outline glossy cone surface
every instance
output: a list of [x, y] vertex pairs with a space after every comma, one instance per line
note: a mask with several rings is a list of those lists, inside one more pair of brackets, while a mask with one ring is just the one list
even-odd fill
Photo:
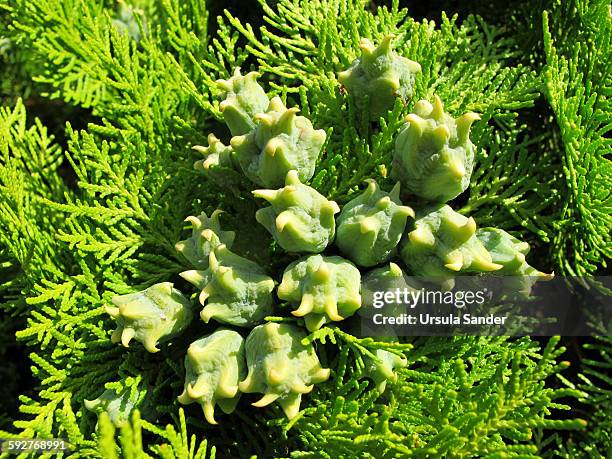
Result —
[[296, 308], [292, 313], [295, 317], [304, 317], [306, 327], [311, 331], [317, 330], [325, 323], [331, 321], [340, 321], [354, 314], [361, 306], [360, 283], [360, 272], [352, 263], [338, 256], [331, 256], [311, 255], [290, 264], [284, 272], [282, 282], [278, 288], [277, 294], [280, 299], [287, 301]]
[[324, 382], [329, 378], [330, 370], [322, 368], [312, 344], [305, 345], [301, 341], [307, 336], [301, 329], [292, 325], [276, 323], [268, 323], [254, 328], [246, 339], [246, 349], [248, 372], [246, 379], [239, 384], [240, 391], [247, 393], [258, 392], [264, 394], [262, 399], [252, 404], [257, 407], [263, 407], [277, 401], [289, 419], [293, 418], [298, 414], [302, 395], [312, 391], [314, 384]]
[[475, 147], [469, 138], [470, 128], [473, 122], [480, 118], [477, 114], [469, 112], [456, 119], [445, 113], [440, 97], [435, 96], [433, 104], [425, 100], [418, 101], [412, 114], [406, 117], [405, 123], [396, 137], [392, 166], [392, 176], [400, 180], [405, 189], [418, 197], [434, 202], [446, 202], [456, 197], [468, 188], [474, 164]]
[[476, 236], [476, 224], [473, 218], [468, 218], [454, 211], [447, 205], [439, 205], [426, 209], [417, 215], [414, 230], [410, 231], [402, 246], [400, 253], [402, 259], [414, 275], [438, 278], [446, 288], [451, 288], [454, 284], [452, 278], [460, 273], [472, 273], [496, 271], [502, 268], [502, 265], [494, 263], [490, 254]]
[[312, 124], [307, 118], [297, 115], [299, 108], [287, 108], [278, 96], [270, 100], [267, 112], [255, 115], [255, 128], [246, 134], [233, 137], [230, 143], [235, 152], [239, 165], [246, 176], [257, 185], [268, 187], [279, 187], [283, 185], [287, 174], [290, 170], [297, 170], [300, 181], [306, 182], [313, 177], [316, 162], [326, 138], [326, 133], [322, 130], [315, 130]]
[[202, 407], [205, 418], [211, 424], [216, 424], [214, 417], [214, 408], [217, 403], [225, 413], [232, 413], [240, 397], [237, 384], [246, 376], [246, 368], [244, 350], [244, 340], [240, 334], [235, 331], [223, 328], [219, 328], [213, 333], [194, 342], [189, 346], [185, 360], [186, 373], [184, 390], [177, 400], [182, 404], [199, 403]]
[[272, 205], [256, 212], [256, 220], [265, 227], [284, 250], [291, 252], [305, 252], [318, 253], [323, 251], [333, 239], [335, 234], [335, 222], [334, 215], [340, 211], [338, 205], [333, 201], [328, 200], [314, 189], [300, 182], [297, 171], [293, 170], [288, 172], [285, 181], [285, 187], [277, 190], [257, 190], [253, 191], [254, 196], [264, 199]]
[[191, 303], [178, 290], [173, 288], [173, 283], [165, 282], [156, 284], [143, 291], [125, 295], [117, 296], [113, 298], [114, 307], [106, 306], [106, 312], [117, 321], [117, 328], [112, 335], [111, 340], [115, 343], [121, 342], [123, 346], [128, 347], [132, 339], [142, 343], [147, 351], [154, 353], [159, 351], [157, 344], [161, 341], [166, 341], [180, 334], [189, 324], [193, 317]]
[[231, 252], [226, 246], [222, 244], [215, 248], [209, 255], [209, 268], [205, 270], [194, 270], [182, 272], [180, 276], [200, 289], [199, 302], [205, 306], [200, 313], [202, 320], [207, 323], [212, 319], [219, 322], [244, 327], [251, 327], [259, 323], [272, 312], [272, 291], [275, 285], [273, 279], [267, 275], [263, 269], [254, 262]]
[[337, 220], [338, 228], [336, 242], [342, 253], [358, 265], [367, 267], [372, 266], [388, 261], [396, 252], [396, 248], [405, 229], [408, 217], [414, 217], [414, 212], [409, 206], [403, 206], [399, 197], [399, 182], [389, 194], [380, 189], [374, 180], [369, 180], [367, 189], [344, 206]]
[[368, 39], [362, 38], [360, 42], [361, 56], [353, 62], [350, 68], [338, 74], [338, 80], [356, 100], [358, 105], [368, 110], [371, 119], [376, 120], [392, 108], [396, 98], [400, 97], [405, 102], [411, 100], [414, 92], [415, 76], [421, 72], [421, 66], [417, 63], [399, 55], [393, 50], [391, 44], [393, 35], [386, 35], [377, 47]]

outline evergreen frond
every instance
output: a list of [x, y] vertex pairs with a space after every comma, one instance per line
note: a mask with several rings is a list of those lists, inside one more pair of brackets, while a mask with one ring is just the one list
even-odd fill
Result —
[[[181, 408], [179, 415], [180, 421], [178, 432], [171, 424], [162, 429], [154, 426], [141, 418], [138, 410], [134, 411], [129, 422], [121, 427], [117, 436], [116, 429], [106, 414], [102, 415], [99, 422], [97, 443], [96, 447], [83, 448], [77, 451], [75, 457], [97, 457], [103, 459], [117, 458], [128, 459], [136, 459], [158, 457], [166, 459], [214, 459], [216, 455], [216, 448], [208, 446], [207, 440], [198, 440], [195, 435], [188, 436], [188, 431], [185, 416]], [[148, 441], [143, 443], [143, 437]]]
[[[573, 1], [558, 7], [550, 13], [544, 11], [544, 47], [546, 55], [546, 64], [544, 71], [546, 97], [552, 108], [561, 134], [563, 147], [562, 158], [567, 191], [564, 195], [560, 217], [556, 225], [553, 253], [562, 272], [572, 275], [585, 275], [607, 265], [607, 261], [612, 255], [612, 198], [610, 192], [612, 185], [612, 165], [610, 158], [612, 147], [610, 114], [612, 109], [610, 101], [610, 91], [612, 87], [612, 62], [610, 52], [612, 33], [612, 21], [609, 14], [609, 1]], [[567, 11], [576, 12], [573, 25], [558, 42], [551, 33], [550, 29], [563, 30], [556, 24], [557, 18], [568, 17]]]
[[374, 396], [366, 381], [356, 381], [353, 375], [358, 372], [352, 364], [350, 347], [341, 347], [338, 359], [332, 366], [339, 369], [333, 379], [313, 396], [314, 402], [300, 417], [286, 425], [287, 434], [298, 442], [291, 457], [461, 457], [495, 457], [500, 454], [510, 457], [538, 457], [542, 453], [532, 440], [544, 429], [574, 429], [584, 426], [583, 420], [550, 420], [547, 405], [560, 410], [570, 409], [563, 401], [582, 395], [579, 390], [545, 388], [545, 381], [563, 369], [555, 360], [565, 349], [557, 347], [558, 339], [552, 339], [543, 350], [528, 339], [510, 342], [505, 338], [483, 338], [466, 337], [450, 339], [430, 338], [416, 340], [415, 351], [407, 354], [410, 363], [407, 369], [401, 370], [399, 380], [381, 400]]

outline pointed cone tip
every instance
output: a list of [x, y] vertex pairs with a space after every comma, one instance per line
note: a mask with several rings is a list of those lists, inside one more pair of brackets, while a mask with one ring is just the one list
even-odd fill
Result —
[[252, 406], [259, 407], [264, 407], [272, 403], [277, 400], [280, 396], [280, 394], [271, 393], [267, 393], [261, 398], [257, 401], [252, 403]]
[[360, 223], [360, 230], [361, 234], [373, 233], [377, 231], [378, 227], [377, 222], [378, 224], [377, 220], [372, 217], [367, 217], [363, 219], [362, 219]]
[[277, 196], [277, 190], [263, 189], [259, 189], [257, 190], [253, 190], [252, 193], [255, 197], [263, 199], [270, 202], [274, 200]]
[[248, 79], [252, 81], [256, 81], [261, 75], [262, 74], [256, 71], [252, 71], [245, 75], [245, 79]]
[[[198, 300], [202, 306], [203, 305], [204, 305], [209, 297], [210, 297], [210, 294], [206, 287], [199, 293]], [[205, 317], [204, 308], [201, 312], [202, 321], [203, 320], [207, 323], [209, 318], [205, 320]]]
[[477, 226], [475, 219], [473, 217], [469, 217], [467, 221], [464, 226], [465, 229], [468, 230], [469, 233], [473, 234], [476, 232]]
[[370, 40], [366, 38], [362, 38], [359, 43], [359, 47], [362, 52], [362, 57], [372, 55], [375, 49], [374, 45]]
[[275, 121], [273, 116], [267, 113], [258, 113], [253, 116], [253, 119], [257, 122], [267, 127], [271, 127], [274, 123], [274, 121]]
[[[211, 310], [210, 312], [210, 308], [208, 306], [204, 308], [200, 313], [201, 320], [206, 323], [208, 323], [213, 316], [214, 314]], [[203, 303], [201, 300], [200, 302], [203, 304]], [[208, 307], [208, 311], [207, 309]]]
[[194, 361], [198, 361], [202, 355], [202, 352], [200, 347], [195, 344], [197, 343], [193, 343], [188, 347], [187, 352], [187, 354], [188, 358]]
[[270, 101], [268, 107], [268, 111], [282, 111], [286, 110], [285, 104], [284, 104], [282, 100], [279, 96], [274, 96]]
[[384, 209], [390, 205], [391, 201], [391, 200], [390, 196], [384, 196], [377, 201], [376, 206], [376, 207], [380, 209]]
[[221, 398], [233, 398], [237, 395], [239, 388], [238, 390], [238, 385], [229, 385], [225, 382], [221, 382], [218, 387], [216, 392], [220, 397]]
[[200, 386], [198, 387], [194, 387], [194, 385], [190, 383], [187, 386], [185, 390], [189, 397], [193, 399], [197, 399], [201, 397], [206, 391], [206, 385], [203, 383], [198, 384], [199, 380], [196, 382], [196, 386]]
[[215, 235], [214, 231], [209, 228], [206, 229], [201, 232], [202, 239], [203, 238], [208, 241], [211, 242]]
[[111, 317], [115, 318], [119, 317], [120, 313], [120, 309], [118, 307], [114, 307], [106, 305], [104, 307], [105, 312], [111, 316]]
[[384, 37], [383, 38], [377, 49], [378, 53], [381, 54], [385, 54], [389, 53], [392, 49], [392, 42], [395, 37], [395, 35], [391, 34], [389, 34]]
[[275, 220], [275, 224], [277, 231], [281, 232], [288, 226], [286, 225], [291, 225], [292, 219], [293, 221], [293, 216], [290, 211], [287, 210], [278, 215]]
[[555, 274], [556, 273], [552, 272], [550, 274], [541, 272], [543, 273], [540, 273], [540, 277], [541, 277], [543, 281], [548, 281], [552, 280], [555, 276]]
[[184, 219], [184, 222], [190, 222], [193, 228], [198, 228], [202, 226], [202, 222], [199, 217], [193, 216], [189, 216]]
[[435, 244], [435, 239], [430, 231], [421, 227], [417, 227], [414, 231], [409, 232], [408, 236], [411, 243], [424, 245], [431, 246]]
[[177, 397], [177, 401], [182, 404], [185, 405], [187, 405], [194, 402], [193, 401], [189, 396], [185, 390], [178, 396]]
[[411, 207], [407, 206], [399, 206], [398, 208], [398, 212], [402, 215], [408, 217], [415, 218], [415, 212]]
[[291, 107], [286, 110], [279, 118], [277, 123], [281, 129], [286, 130], [291, 130], [295, 119], [300, 110], [296, 107]]
[[410, 114], [405, 117], [405, 122], [409, 124], [408, 129], [413, 135], [422, 136], [424, 130], [423, 125], [423, 120], [418, 115], [414, 114]]
[[205, 418], [209, 424], [215, 425], [218, 424], [214, 418], [214, 407], [212, 402], [208, 402], [203, 405], [203, 411]]
[[403, 275], [403, 273], [401, 269], [396, 263], [390, 262], [389, 265], [389, 272], [395, 277], [399, 277]]
[[338, 204], [334, 201], [326, 201], [321, 207], [321, 212], [324, 213], [330, 213], [328, 214], [334, 215], [339, 212], [340, 212], [340, 208]]
[[338, 309], [337, 299], [335, 297], [327, 300], [324, 307], [326, 315], [330, 320], [338, 322], [344, 320], [344, 317], [339, 314]]
[[221, 247], [225, 248], [225, 244], [220, 244], [212, 250], [211, 251], [208, 256], [209, 260], [209, 266], [213, 271], [217, 269], [218, 268], [220, 264], [217, 255], [217, 251], [221, 252], [222, 254]]
[[130, 328], [124, 328], [121, 335], [121, 343], [124, 347], [128, 348], [130, 342], [134, 337], [136, 333], [134, 329]]
[[476, 259], [471, 263], [478, 269], [486, 272], [491, 271], [496, 271], [503, 268], [503, 265], [494, 263], [492, 261], [484, 259]]
[[288, 171], [285, 180], [285, 184], [286, 186], [297, 185], [301, 184], [301, 182], [299, 178], [299, 174], [297, 170], [292, 169]]
[[97, 399], [91, 400], [86, 400], [88, 399], [84, 400], [84, 404], [85, 408], [91, 411], [95, 409], [101, 402]]
[[312, 377], [316, 379], [316, 382], [323, 382], [329, 379], [329, 378], [331, 374], [331, 369], [327, 368], [322, 368], [317, 371], [317, 373]]
[[230, 139], [230, 146], [235, 149], [240, 149], [243, 145], [248, 143], [248, 140], [246, 135], [242, 135], [238, 136], [235, 136]]
[[299, 305], [298, 309], [291, 312], [294, 316], [298, 317], [302, 317], [312, 312], [314, 305], [314, 300], [311, 294], [304, 294]]
[[179, 273], [179, 276], [188, 282], [192, 284], [198, 284], [202, 281], [203, 277], [201, 273], [201, 271], [195, 270], [187, 270], [189, 271], [184, 271]]
[[456, 272], [460, 271], [463, 266], [463, 262], [461, 261], [455, 261], [457, 262], [449, 263], [445, 264], [445, 267], [451, 270]]
[[273, 157], [276, 156], [277, 152], [282, 150], [284, 146], [284, 141], [279, 138], [275, 137], [271, 139], [267, 142], [267, 143], [263, 150], [264, 153], [268, 155]]
[[209, 147], [205, 147], [200, 145], [194, 145], [193, 147], [192, 145], [192, 150], [199, 152], [205, 155], [208, 155], [209, 153]]
[[443, 118], [444, 114], [444, 108], [441, 100], [437, 94], [434, 97], [433, 109], [431, 113], [432, 118], [437, 119], [435, 120], [440, 120]]
[[219, 222], [219, 216], [225, 212], [221, 209], [218, 208], [214, 210], [211, 215], [210, 220], [216, 224], [220, 223]]
[[241, 380], [238, 384], [238, 389], [240, 392], [247, 393], [252, 392], [253, 379], [253, 375], [252, 373], [248, 373], [247, 377], [242, 381]]
[[292, 389], [295, 392], [302, 394], [307, 394], [311, 392], [313, 390], [314, 386], [313, 384], [307, 385], [302, 382], [297, 382], [293, 384]]

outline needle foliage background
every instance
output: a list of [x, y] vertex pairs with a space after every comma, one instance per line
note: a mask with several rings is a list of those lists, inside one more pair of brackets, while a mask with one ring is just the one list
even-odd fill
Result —
[[[304, 400], [302, 414], [289, 423], [278, 409], [255, 410], [245, 396], [233, 416], [219, 416], [220, 426], [206, 425], [197, 406], [181, 408], [176, 400], [184, 382], [183, 358], [189, 336], [153, 355], [136, 346], [124, 351], [110, 343], [111, 323], [103, 308], [115, 294], [126, 294], [162, 281], [182, 282], [176, 274], [183, 268], [173, 246], [182, 236], [183, 218], [220, 207], [237, 236], [237, 250], [277, 273], [285, 264], [253, 217], [256, 206], [244, 184], [233, 194], [194, 171], [192, 145], [206, 145], [208, 132], [223, 133], [216, 79], [229, 77], [235, 67], [260, 71], [262, 84], [329, 133], [311, 185], [330, 198], [344, 204], [369, 177], [386, 186], [395, 134], [414, 102], [397, 105], [375, 126], [341, 89], [336, 76], [359, 55], [359, 38], [375, 41], [394, 33], [397, 52], [421, 64], [413, 100], [439, 95], [454, 117], [469, 110], [482, 114], [471, 135], [478, 152], [470, 191], [453, 202], [454, 207], [483, 226], [500, 227], [531, 243], [533, 264], [544, 270], [569, 275], [606, 274], [612, 249], [611, 169], [612, 24], [609, 1], [592, 0], [501, 2], [411, 2], [347, 0], [210, 1], [150, 0], [0, 0], [0, 357], [0, 437], [66, 437], [74, 446], [73, 457], [337, 457], [584, 457], [603, 458], [611, 455], [610, 376], [612, 345], [608, 339], [582, 341], [479, 337], [417, 338], [393, 346], [326, 327], [310, 336], [333, 376]], [[365, 356], [389, 345], [404, 351], [409, 363], [381, 398], [362, 374]], [[139, 409], [121, 429], [85, 410], [82, 401], [95, 398], [106, 389], [139, 393]]]

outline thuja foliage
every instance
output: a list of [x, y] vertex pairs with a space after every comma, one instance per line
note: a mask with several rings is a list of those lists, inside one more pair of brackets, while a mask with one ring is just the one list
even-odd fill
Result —
[[[323, 367], [332, 370], [329, 378], [304, 397], [300, 412], [289, 422], [277, 404], [262, 410], [250, 406], [251, 395], [243, 395], [232, 415], [215, 412], [216, 427], [204, 423], [198, 402], [181, 408], [176, 398], [185, 388], [185, 353], [191, 341], [215, 330], [198, 320], [154, 355], [135, 343], [129, 350], [111, 345], [112, 319], [104, 312], [114, 296], [131, 294], [165, 281], [190, 292], [178, 273], [192, 268], [174, 246], [194, 229], [184, 218], [221, 209], [222, 228], [236, 233], [231, 250], [265, 267], [278, 281], [290, 260], [254, 217], [261, 205], [242, 176], [228, 167], [211, 178], [192, 166], [203, 157], [193, 146], [208, 145], [211, 131], [227, 146], [231, 137], [223, 125], [226, 88], [215, 80], [229, 81], [236, 67], [258, 72], [269, 99], [277, 95], [285, 106], [294, 107], [327, 135], [309, 187], [342, 205], [361, 194], [364, 179], [374, 179], [386, 191], [396, 183], [390, 176], [396, 135], [418, 100], [444, 100], [444, 110], [454, 118], [473, 111], [482, 117], [472, 125], [470, 137], [475, 148], [470, 191], [451, 203], [456, 210], [477, 220], [479, 227], [499, 227], [532, 244], [541, 269], [581, 274], [603, 269], [610, 254], [609, 179], [609, 13], [602, 2], [581, 1], [540, 11], [542, 51], [533, 64], [521, 56], [521, 45], [507, 31], [474, 15], [462, 19], [437, 13], [438, 22], [415, 20], [395, 2], [380, 9], [360, 0], [258, 2], [260, 28], [227, 11], [215, 19], [199, 1], [141, 0], [129, 4], [86, 0], [19, 0], [1, 3], [3, 40], [10, 44], [11, 76], [28, 90], [13, 86], [0, 116], [0, 300], [3, 315], [23, 321], [15, 337], [26, 347], [36, 385], [32, 393], [19, 395], [20, 412], [0, 436], [65, 437], [74, 445], [74, 457], [237, 457], [255, 454], [264, 457], [542, 457], [555, 447], [549, 432], [583, 428], [586, 421], [561, 413], [589, 393], [598, 392], [603, 379], [592, 375], [578, 386], [559, 386], [553, 378], [568, 366], [556, 338], [542, 345], [530, 338], [420, 338], [400, 343], [355, 337], [349, 326], [325, 326], [307, 336], [304, 343], [315, 345]], [[392, 35], [393, 52], [419, 64], [409, 97], [396, 99], [386, 112], [374, 117], [338, 77], [362, 55], [364, 37], [376, 45]], [[58, 143], [16, 96], [33, 93], [51, 104], [89, 112], [92, 122], [81, 131], [72, 127], [79, 121], [69, 116], [55, 128], [68, 142]], [[118, 428], [107, 415], [85, 410], [85, 400], [95, 400], [103, 393], [135, 400], [135, 409]], [[381, 349], [407, 361], [381, 395], [368, 375], [369, 365]], [[551, 107], [553, 118], [534, 117], [535, 104]], [[569, 24], [567, 36], [559, 35], [557, 23]], [[592, 419], [608, 419], [604, 410]], [[296, 319], [275, 319], [292, 325]]]
[[[121, 427], [115, 440], [115, 434], [117, 430], [105, 412], [100, 418], [99, 437], [97, 443], [90, 448], [83, 449], [79, 454], [84, 457], [98, 457], [106, 459], [130, 458], [134, 459], [158, 457], [176, 459], [180, 458], [199, 459], [214, 459], [216, 455], [216, 447], [209, 447], [207, 440], [198, 440], [195, 434], [189, 434], [184, 412], [181, 408], [178, 413], [179, 419], [176, 428], [172, 426], [162, 429], [151, 424], [142, 419], [138, 410], [134, 411], [129, 422]], [[144, 441], [142, 436], [150, 434], [155, 440]]]
[[581, 409], [590, 415], [590, 423], [592, 428], [585, 432], [578, 432], [567, 441], [555, 436], [557, 447], [552, 454], [563, 458], [582, 457], [601, 459], [612, 455], [612, 427], [609, 413], [612, 408], [612, 381], [609, 375], [612, 365], [612, 340], [608, 337], [599, 337], [592, 342], [585, 343], [581, 350], [584, 354], [577, 381], [572, 382], [564, 379], [566, 386], [573, 388], [578, 388], [583, 391], [582, 405]]
[[[574, 2], [557, 7], [557, 13], [571, 8], [579, 11], [578, 22], [572, 26], [573, 39], [562, 43], [563, 37], [550, 31], [554, 29], [561, 30], [555, 23], [562, 14], [550, 15], [546, 11], [543, 16], [545, 63], [544, 71], [544, 93], [553, 110], [560, 132], [563, 148], [563, 168], [567, 190], [562, 201], [562, 209], [554, 241], [556, 262], [564, 272], [575, 275], [592, 272], [612, 256], [612, 207], [610, 193], [612, 182], [612, 167], [609, 156], [612, 149], [610, 114], [611, 110], [610, 93], [612, 86], [612, 58], [610, 51], [612, 36], [612, 25], [609, 2], [595, 2], [585, 5]], [[573, 256], [564, 255], [567, 246], [572, 247]]]
[[[491, 338], [421, 339], [400, 346], [408, 347], [408, 369], [399, 371], [399, 382], [385, 391], [385, 403], [380, 403], [364, 381], [354, 380], [353, 376], [363, 362], [357, 358], [353, 369], [348, 362], [352, 352], [361, 353], [360, 347], [369, 345], [349, 338], [338, 356], [338, 371], [332, 390], [316, 392], [314, 403], [291, 427], [304, 444], [302, 452], [295, 453], [295, 457], [350, 457], [351, 453], [366, 457], [538, 457], [539, 447], [534, 439], [541, 428], [562, 429], [579, 427], [584, 421], [561, 421], [546, 419], [537, 407], [541, 402], [561, 409], [570, 407], [554, 400], [578, 394], [575, 389], [558, 390], [545, 387], [542, 378], [561, 370], [567, 363], [555, 363], [554, 359], [564, 351], [557, 347], [558, 340], [552, 340], [542, 351], [529, 338], [510, 343], [505, 338]], [[343, 339], [330, 332], [319, 336], [323, 339]]]

